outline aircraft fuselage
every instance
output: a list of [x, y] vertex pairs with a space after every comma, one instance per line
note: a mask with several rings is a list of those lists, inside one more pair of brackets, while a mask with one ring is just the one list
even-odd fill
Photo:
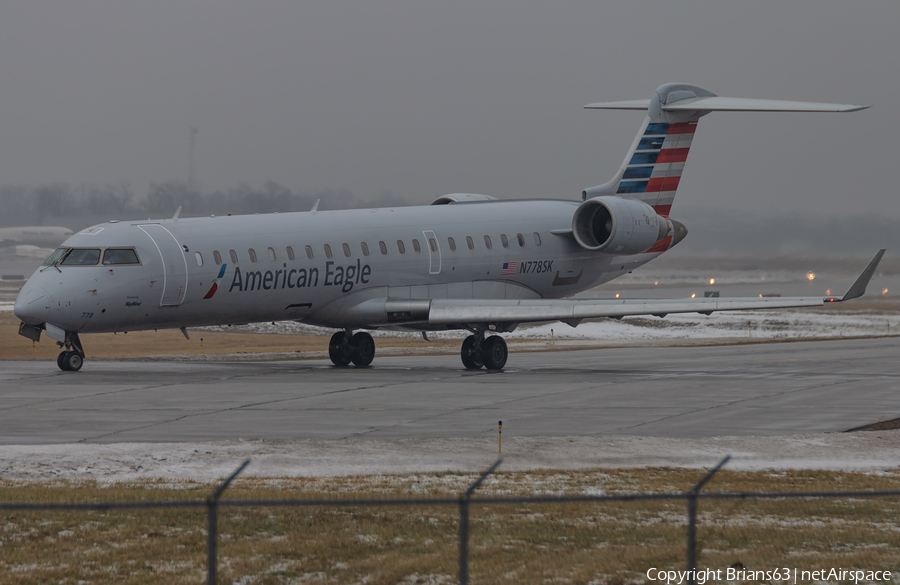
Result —
[[89, 228], [68, 239], [62, 246], [83, 249], [134, 248], [141, 263], [132, 265], [71, 265], [45, 266], [23, 288], [20, 303], [47, 307], [46, 313], [31, 311], [32, 324], [50, 323], [67, 331], [88, 333], [285, 320], [339, 328], [400, 328], [377, 311], [347, 310], [373, 298], [410, 299], [534, 299], [567, 297], [624, 274], [658, 256], [657, 252], [621, 257], [584, 250], [567, 232], [578, 202], [547, 200], [524, 200], [425, 206], [106, 223]]

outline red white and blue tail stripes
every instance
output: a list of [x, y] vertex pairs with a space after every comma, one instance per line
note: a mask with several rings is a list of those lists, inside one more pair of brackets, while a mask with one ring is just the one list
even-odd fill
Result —
[[644, 132], [618, 186], [617, 194], [638, 199], [653, 207], [660, 216], [668, 217], [696, 128], [697, 122], [691, 121], [684, 123], [649, 123]]

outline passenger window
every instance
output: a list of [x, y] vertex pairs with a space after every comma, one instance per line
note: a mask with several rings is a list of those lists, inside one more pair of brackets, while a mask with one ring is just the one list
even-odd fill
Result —
[[[136, 252], [132, 249], [108, 249], [104, 252], [103, 263], [105, 265], [139, 264], [139, 261]], [[197, 252], [198, 261], [198, 265], [202, 265], [202, 256], [201, 258]]]
[[433, 238], [428, 238], [429, 244], [432, 251], [433, 252], [437, 252], [437, 243], [435, 239]]
[[249, 251], [248, 252], [251, 262], [257, 262], [257, 256], [255, 250], [251, 248], [247, 250]]
[[398, 249], [401, 254], [405, 254], [405, 246], [402, 240], [398, 240], [397, 243]]
[[327, 259], [331, 259], [332, 257], [332, 251], [330, 245], [326, 244], [324, 246], [325, 254]]
[[452, 237], [448, 237], [448, 244], [451, 251], [455, 251], [456, 249], [456, 245], [454, 240]]
[[305, 248], [308, 259], [313, 259], [314, 257], [314, 253], [312, 248], [310, 245], [306, 245]]
[[509, 243], [508, 240], [507, 236], [505, 234], [501, 234], [500, 239], [501, 239], [501, 243], [504, 248], [508, 248]]
[[286, 250], [288, 258], [288, 259], [292, 261], [295, 260], [295, 255], [292, 247], [287, 245]]
[[484, 237], [484, 241], [487, 249], [491, 249], [492, 248], [492, 244], [490, 236], [486, 235]]
[[384, 241], [379, 241], [379, 247], [382, 254], [383, 255], [387, 255], [387, 249], [386, 245]]
[[517, 240], [520, 247], [524, 247], [525, 245], [525, 240], [523, 234], [519, 233], [518, 232], [517, 236]]
[[[202, 266], [203, 265], [203, 261], [202, 256], [200, 252], [195, 252], [195, 258], [198, 266]], [[104, 264], [107, 264], [107, 259], [105, 255], [104, 258]]]
[[351, 253], [350, 247], [347, 243], [343, 243], [342, 246], [345, 256], [346, 257], [350, 257]]
[[230, 249], [230, 257], [233, 264], [237, 264], [238, 262], [238, 257], [236, 252], [232, 249], [231, 251]]
[[64, 255], [68, 248], [60, 248], [55, 251], [45, 260], [43, 264], [49, 266], [57, 261]]
[[72, 249], [65, 257], [61, 263], [63, 265], [94, 265], [98, 264], [100, 257], [100, 249]]
[[473, 250], [474, 250], [474, 242], [472, 237], [470, 236], [466, 236], [466, 240], [468, 249]]
[[541, 240], [540, 235], [536, 232], [534, 232], [533, 236], [536, 245], [539, 246], [541, 245]]
[[217, 265], [222, 264], [221, 257], [219, 251], [214, 251], [213, 253], [214, 261]]
[[414, 251], [417, 253], [421, 252], [421, 248], [418, 240], [413, 238], [412, 242]]
[[270, 261], [275, 261], [276, 259], [276, 255], [274, 250], [271, 246], [268, 249], [268, 254]]
[[361, 242], [360, 245], [364, 256], [368, 256], [369, 254], [369, 249], [366, 242]]

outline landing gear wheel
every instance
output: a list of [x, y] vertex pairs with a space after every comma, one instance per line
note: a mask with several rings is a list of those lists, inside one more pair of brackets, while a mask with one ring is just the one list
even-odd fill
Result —
[[64, 352], [64, 356], [62, 360], [64, 369], [70, 371], [79, 371], [83, 365], [83, 356], [79, 352], [73, 351], [68, 352]]
[[375, 351], [375, 343], [371, 335], [365, 332], [358, 332], [351, 337], [349, 342], [350, 354], [350, 359], [356, 367], [365, 367], [370, 365], [374, 359]]
[[498, 336], [491, 336], [484, 341], [483, 348], [484, 365], [489, 370], [502, 370], [507, 361], [508, 355], [508, 350], [507, 345], [503, 338]]
[[63, 351], [58, 355], [57, 360], [57, 364], [60, 369], [64, 371], [68, 371], [66, 364], [66, 357], [69, 352]]
[[463, 341], [461, 349], [461, 358], [464, 365], [467, 369], [473, 370], [477, 370], [483, 367], [483, 358], [481, 352], [476, 351], [476, 338], [474, 335], [470, 335]]
[[348, 337], [344, 331], [339, 331], [333, 335], [329, 343], [329, 356], [334, 365], [339, 366], [348, 366], [351, 360], [351, 352], [350, 345], [347, 338]]

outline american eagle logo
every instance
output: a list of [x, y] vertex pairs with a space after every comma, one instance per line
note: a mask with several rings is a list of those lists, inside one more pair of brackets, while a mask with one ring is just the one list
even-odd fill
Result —
[[218, 281], [224, 276], [227, 266], [228, 265], [223, 263], [217, 276], [214, 280], [212, 286], [203, 298], [204, 300], [212, 298], [216, 292], [218, 288]]

